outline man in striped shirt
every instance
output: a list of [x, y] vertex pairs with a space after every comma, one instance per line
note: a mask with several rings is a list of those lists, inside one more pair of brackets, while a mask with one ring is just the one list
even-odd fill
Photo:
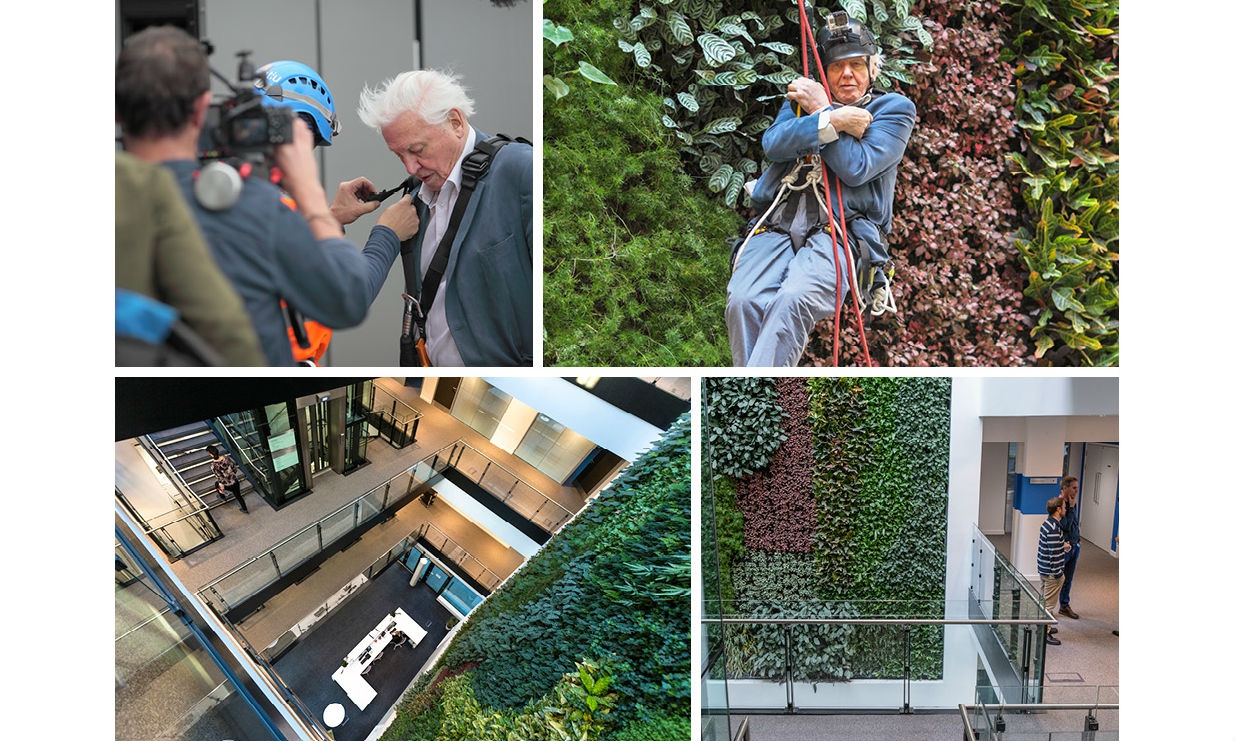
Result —
[[[1058, 612], [1058, 601], [1064, 577], [1064, 568], [1067, 552], [1071, 547], [1064, 536], [1060, 523], [1064, 512], [1062, 497], [1054, 497], [1047, 502], [1047, 517], [1040, 529], [1037, 555], [1038, 569], [1041, 580], [1047, 610], [1053, 616]], [[1058, 631], [1056, 627], [1050, 627], [1045, 641], [1052, 645], [1060, 645], [1061, 641], [1052, 634]]]

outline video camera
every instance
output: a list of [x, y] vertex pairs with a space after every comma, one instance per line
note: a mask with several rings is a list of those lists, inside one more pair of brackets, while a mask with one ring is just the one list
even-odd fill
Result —
[[[233, 93], [232, 97], [221, 102], [211, 104], [199, 143], [199, 160], [216, 160], [234, 158], [260, 162], [273, 152], [275, 146], [292, 142], [295, 113], [287, 108], [263, 106], [263, 97], [255, 91], [256, 74], [249, 58], [251, 51], [240, 51], [237, 78], [238, 85], [234, 85], [212, 67], [211, 72], [225, 83]], [[208, 42], [204, 42], [208, 53], [214, 51]]]

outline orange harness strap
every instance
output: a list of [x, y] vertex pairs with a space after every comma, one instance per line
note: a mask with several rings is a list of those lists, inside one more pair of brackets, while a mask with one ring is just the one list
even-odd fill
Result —
[[[296, 338], [295, 330], [291, 327], [287, 327], [287, 332], [293, 356], [297, 363], [312, 361], [315, 365], [319, 364], [327, 349], [332, 338], [333, 329], [311, 320], [305, 320], [303, 326], [309, 341], [309, 347], [303, 349]], [[293, 211], [298, 210], [294, 199], [284, 193], [280, 199]], [[286, 310], [287, 305], [284, 300], [281, 304]]]

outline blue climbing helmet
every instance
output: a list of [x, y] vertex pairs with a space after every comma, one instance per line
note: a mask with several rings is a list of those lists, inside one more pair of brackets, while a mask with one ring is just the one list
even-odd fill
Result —
[[340, 133], [341, 125], [336, 115], [332, 92], [314, 69], [299, 62], [283, 60], [267, 63], [256, 70], [255, 92], [266, 98], [264, 105], [290, 108], [307, 121], [315, 134], [316, 144], [323, 146], [331, 145], [333, 136]]

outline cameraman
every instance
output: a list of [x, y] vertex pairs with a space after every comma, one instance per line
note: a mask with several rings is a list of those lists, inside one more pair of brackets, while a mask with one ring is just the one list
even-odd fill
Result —
[[280, 185], [295, 201], [299, 212], [291, 211], [281, 200], [280, 188], [255, 176], [245, 179], [237, 203], [226, 210], [210, 211], [195, 199], [194, 184], [199, 168], [198, 145], [211, 100], [209, 64], [199, 41], [177, 27], [150, 27], [128, 38], [116, 63], [116, 110], [124, 135], [125, 149], [144, 161], [161, 162], [174, 173], [197, 218], [216, 261], [242, 297], [270, 365], [294, 365], [281, 300], [328, 327], [345, 328], [362, 323], [400, 249], [400, 241], [417, 233], [418, 220], [409, 196], [385, 209], [362, 252], [345, 239], [320, 183], [314, 154], [314, 134], [303, 120], [295, 118], [293, 142], [275, 147], [272, 158], [284, 175]]

